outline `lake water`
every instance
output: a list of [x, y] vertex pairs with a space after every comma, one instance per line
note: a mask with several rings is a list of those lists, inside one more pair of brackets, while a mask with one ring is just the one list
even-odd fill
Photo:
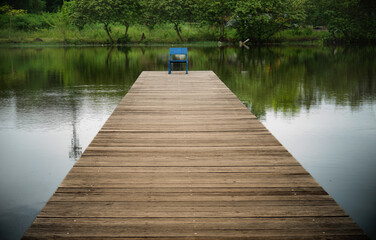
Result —
[[[271, 47], [247, 50], [238, 48], [192, 47], [189, 51], [189, 70], [213, 70], [219, 77], [259, 119], [342, 207], [372, 238], [376, 238], [376, 48]], [[111, 48], [103, 47], [56, 48], [0, 48], [0, 239], [19, 239], [54, 192], [57, 187], [143, 70], [167, 70], [168, 47], [153, 47]]]

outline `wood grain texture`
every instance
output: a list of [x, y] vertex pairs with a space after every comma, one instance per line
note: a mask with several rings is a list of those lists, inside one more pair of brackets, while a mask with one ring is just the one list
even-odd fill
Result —
[[341, 208], [275, 138], [217, 77], [212, 71], [192, 71], [188, 74], [175, 72], [170, 75], [165, 72], [143, 72], [69, 173], [25, 234], [23, 239], [156, 239], [203, 239], [207, 240], [228, 239], [369, 239]]

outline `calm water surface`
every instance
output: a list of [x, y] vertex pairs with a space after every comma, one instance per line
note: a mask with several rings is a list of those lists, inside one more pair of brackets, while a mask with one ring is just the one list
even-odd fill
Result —
[[[372, 238], [376, 239], [376, 132], [376, 54], [375, 48], [351, 48], [282, 47], [246, 50], [237, 48], [189, 48], [190, 70], [213, 70], [221, 79], [263, 123], [345, 210]], [[19, 239], [39, 212], [114, 109], [143, 70], [167, 70], [168, 48], [89, 48], [0, 48], [0, 239]]]

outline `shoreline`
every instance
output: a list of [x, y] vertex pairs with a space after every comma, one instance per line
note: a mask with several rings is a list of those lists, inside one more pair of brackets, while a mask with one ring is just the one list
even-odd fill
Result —
[[[235, 42], [206, 41], [190, 42], [163, 43], [159, 42], [132, 43], [121, 44], [119, 43], [109, 44], [111, 43], [99, 43], [101, 42], [93, 43], [88, 42], [80, 43], [66, 43], [58, 41], [24, 41], [20, 42], [10, 41], [2, 41], [0, 38], [0, 48], [5, 47], [168, 47], [173, 46], [208, 47], [239, 47], [239, 44]], [[250, 44], [246, 46], [250, 47], [250, 48], [262, 46], [314, 46], [322, 46], [322, 39], [316, 39], [308, 40], [304, 39], [306, 40], [287, 41], [266, 43], [261, 45], [254, 45]]]

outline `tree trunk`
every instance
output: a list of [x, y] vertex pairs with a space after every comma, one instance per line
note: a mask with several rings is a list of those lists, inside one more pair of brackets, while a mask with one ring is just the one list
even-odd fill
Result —
[[275, 34], [282, 30], [284, 26], [285, 23], [286, 25], [287, 21], [285, 21], [283, 22], [277, 26], [274, 28], [276, 29], [272, 29], [268, 35], [267, 35], [265, 39], [268, 40]]
[[63, 42], [66, 43], [66, 32], [64, 28], [61, 32], [62, 32], [63, 38]]
[[127, 35], [129, 27], [129, 24], [128, 23], [124, 23], [125, 27], [126, 27], [125, 34], [126, 35]]
[[140, 40], [141, 43], [144, 39], [146, 39], [146, 37], [144, 33], [143, 32]]
[[9, 16], [9, 40], [11, 37], [11, 30], [12, 26], [11, 21], [11, 16]]
[[181, 42], [183, 42], [183, 39], [181, 35], [180, 36], [179, 25], [176, 23], [174, 23], [175, 29]]
[[114, 42], [111, 36], [110, 31], [108, 26], [110, 25], [108, 23], [104, 23], [105, 29], [108, 36], [112, 45]]
[[107, 55], [106, 62], [106, 66], [108, 66], [109, 60], [114, 47], [112, 45], [111, 48], [108, 53]]
[[224, 36], [225, 28], [225, 22], [222, 22], [220, 25], [220, 36], [219, 41], [224, 41], [225, 40]]

